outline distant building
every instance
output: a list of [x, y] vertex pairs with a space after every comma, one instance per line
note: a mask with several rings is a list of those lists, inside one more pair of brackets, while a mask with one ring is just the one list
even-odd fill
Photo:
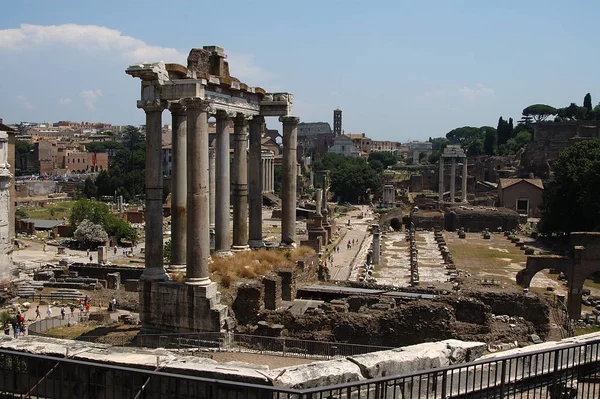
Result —
[[342, 127], [342, 110], [338, 108], [333, 111], [333, 132], [335, 137], [342, 135], [343, 132]]
[[418, 164], [422, 155], [426, 157], [430, 156], [432, 152], [433, 144], [430, 142], [426, 142], [415, 141], [408, 143], [410, 153], [411, 153], [412, 163], [414, 164]]
[[525, 214], [531, 217], [540, 217], [541, 213], [540, 209], [542, 202], [544, 187], [541, 179], [534, 179], [514, 178], [506, 179], [500, 178], [498, 186], [498, 197], [500, 206], [515, 210], [520, 214]]
[[333, 139], [333, 145], [329, 148], [328, 152], [333, 153], [339, 154], [350, 157], [360, 157], [360, 150], [356, 146], [351, 138], [347, 135], [341, 135]]
[[370, 153], [371, 149], [372, 139], [367, 136], [363, 133], [356, 134], [346, 134], [352, 141], [354, 145], [358, 148], [360, 152], [360, 156], [366, 156]]
[[328, 122], [302, 122], [298, 124], [297, 134], [298, 144], [303, 150], [305, 154], [303, 155], [308, 155], [308, 153], [313, 153], [315, 159], [321, 159], [328, 150], [333, 144], [334, 134]]

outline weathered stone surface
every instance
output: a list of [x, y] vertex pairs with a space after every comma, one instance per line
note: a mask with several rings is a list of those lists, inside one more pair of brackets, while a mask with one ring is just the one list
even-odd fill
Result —
[[343, 359], [319, 362], [282, 369], [276, 369], [266, 374], [272, 378], [275, 386], [301, 389], [357, 381], [364, 379], [360, 369], [356, 364], [351, 361]]

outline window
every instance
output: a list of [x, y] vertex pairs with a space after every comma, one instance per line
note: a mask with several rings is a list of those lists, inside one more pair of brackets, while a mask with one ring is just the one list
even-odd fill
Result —
[[527, 214], [528, 214], [529, 206], [529, 200], [527, 199], [517, 199], [516, 204], [516, 209], [518, 213]]

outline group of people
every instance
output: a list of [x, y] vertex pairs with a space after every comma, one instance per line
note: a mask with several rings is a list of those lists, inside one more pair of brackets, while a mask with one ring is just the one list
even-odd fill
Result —
[[18, 313], [10, 322], [10, 326], [5, 329], [5, 335], [10, 335], [10, 327], [12, 328], [15, 339], [20, 335], [27, 335], [27, 325], [26, 327], [24, 316], [20, 309], [18, 309]]

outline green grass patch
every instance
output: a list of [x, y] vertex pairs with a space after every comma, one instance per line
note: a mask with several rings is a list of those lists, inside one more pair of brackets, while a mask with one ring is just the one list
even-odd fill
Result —
[[19, 209], [26, 213], [27, 218], [42, 219], [53, 220], [57, 220], [70, 217], [71, 210], [75, 202], [73, 201], [68, 201], [55, 204], [48, 204], [43, 207], [38, 206], [20, 207]]
[[51, 328], [45, 331], [43, 335], [55, 338], [68, 339], [75, 339], [84, 334], [85, 334], [97, 328], [95, 323], [79, 323], [73, 326], [59, 326]]
[[588, 334], [598, 332], [600, 332], [600, 327], [596, 326], [592, 326], [591, 328], [576, 328], [575, 330], [575, 334], [576, 336]]

